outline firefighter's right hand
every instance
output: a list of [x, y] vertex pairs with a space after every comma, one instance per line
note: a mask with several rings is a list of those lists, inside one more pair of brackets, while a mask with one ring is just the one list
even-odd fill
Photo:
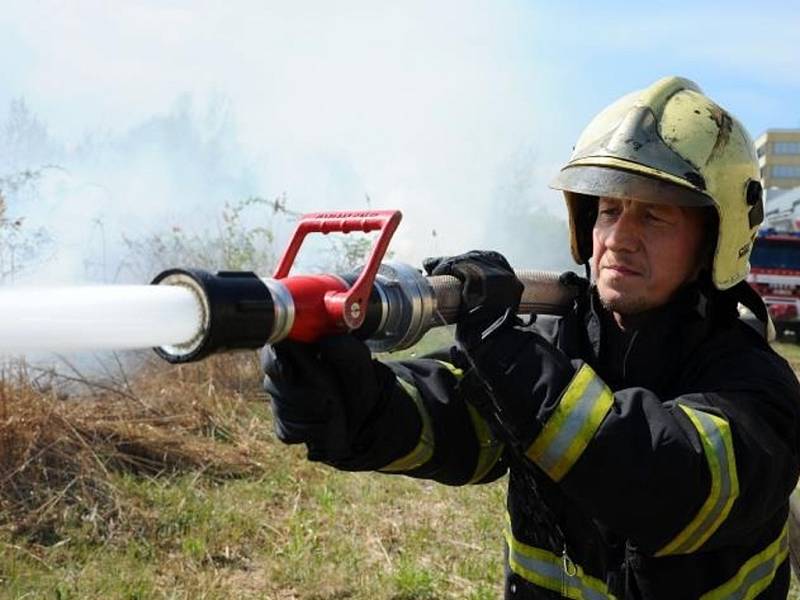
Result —
[[364, 343], [349, 335], [328, 337], [312, 344], [286, 340], [274, 345], [264, 347], [261, 354], [262, 366], [265, 373], [264, 387], [270, 396], [276, 434], [281, 441], [288, 444], [303, 443], [307, 445], [309, 459], [347, 468], [359, 451], [363, 436], [367, 434], [365, 425], [374, 411], [379, 410], [387, 390], [394, 387], [394, 376], [389, 369], [372, 358], [369, 350]]

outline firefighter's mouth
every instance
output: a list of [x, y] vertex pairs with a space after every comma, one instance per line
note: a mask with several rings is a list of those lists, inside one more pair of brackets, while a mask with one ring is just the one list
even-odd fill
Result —
[[614, 274], [621, 276], [640, 276], [644, 274], [642, 272], [627, 265], [621, 264], [612, 264], [608, 265], [604, 265], [601, 270], [609, 271]]

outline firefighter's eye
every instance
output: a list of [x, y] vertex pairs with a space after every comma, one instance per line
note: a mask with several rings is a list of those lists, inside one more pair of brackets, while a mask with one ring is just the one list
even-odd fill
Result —
[[651, 209], [646, 212], [646, 218], [650, 221], [654, 223], [662, 223], [666, 224], [670, 222], [669, 215], [664, 211], [656, 209]]
[[621, 206], [616, 203], [605, 202], [601, 202], [598, 207], [598, 214], [603, 217], [612, 217], [618, 215], [621, 211]]

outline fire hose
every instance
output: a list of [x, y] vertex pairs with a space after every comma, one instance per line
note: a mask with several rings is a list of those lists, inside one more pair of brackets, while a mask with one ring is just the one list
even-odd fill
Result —
[[[202, 270], [177, 268], [164, 271], [153, 279], [155, 285], [179, 286], [191, 292], [200, 315], [195, 333], [187, 340], [154, 348], [159, 356], [172, 363], [194, 362], [220, 350], [254, 348], [288, 339], [310, 342], [327, 335], [350, 332], [362, 339], [377, 353], [398, 350], [414, 346], [430, 328], [453, 323], [457, 320], [461, 296], [461, 284], [457, 279], [447, 276], [427, 277], [414, 267], [403, 263], [381, 262], [401, 218], [400, 211], [315, 212], [301, 218], [272, 278], [262, 278], [252, 272], [224, 271], [213, 274]], [[328, 274], [290, 275], [291, 268], [306, 236], [311, 233], [374, 232], [378, 234], [366, 264], [358, 273], [340, 275]], [[562, 283], [558, 274], [544, 271], [521, 270], [516, 272], [524, 287], [519, 314], [562, 314], [576, 294], [574, 287]]]

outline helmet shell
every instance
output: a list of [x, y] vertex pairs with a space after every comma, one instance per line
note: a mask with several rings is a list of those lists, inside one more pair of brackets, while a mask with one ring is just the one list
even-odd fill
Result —
[[564, 192], [569, 214], [572, 255], [578, 263], [586, 263], [592, 254], [591, 232], [596, 212], [596, 198], [601, 196], [683, 206], [712, 206], [716, 209], [718, 226], [711, 276], [717, 289], [726, 289], [745, 279], [749, 270], [748, 260], [759, 224], [763, 219], [762, 193], [754, 144], [744, 127], [726, 111], [704, 95], [695, 83], [679, 77], [666, 77], [642, 90], [624, 96], [599, 113], [582, 133], [569, 160], [551, 186]]

